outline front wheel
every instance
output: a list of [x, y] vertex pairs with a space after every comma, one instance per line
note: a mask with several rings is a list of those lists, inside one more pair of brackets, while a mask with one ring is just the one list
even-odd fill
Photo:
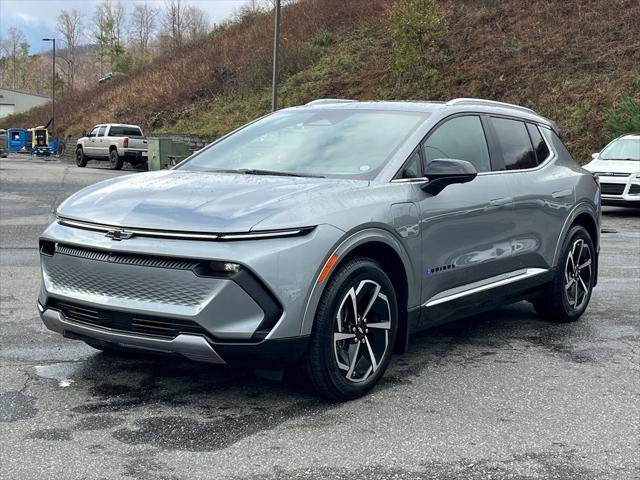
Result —
[[358, 398], [373, 388], [383, 375], [389, 363], [398, 327], [398, 309], [395, 291], [392, 282], [379, 264], [371, 259], [360, 257], [348, 261], [335, 272], [321, 297], [308, 350], [305, 359], [306, 370], [312, 384], [318, 393], [331, 400], [344, 401]]
[[563, 247], [563, 254], [558, 265], [556, 274], [554, 279], [545, 290], [541, 296], [533, 300], [534, 307], [539, 315], [546, 319], [558, 322], [569, 322], [578, 320], [586, 309], [590, 300], [595, 277], [596, 260], [595, 255], [595, 249], [591, 237], [584, 227], [578, 225], [571, 228]]
[[114, 149], [110, 151], [109, 157], [111, 168], [111, 169], [116, 170], [120, 170], [123, 168], [124, 162], [124, 158], [119, 156], [117, 150]]

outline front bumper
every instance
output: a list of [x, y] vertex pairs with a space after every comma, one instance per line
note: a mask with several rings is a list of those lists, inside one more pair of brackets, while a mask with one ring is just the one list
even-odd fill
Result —
[[181, 334], [173, 339], [166, 339], [116, 331], [100, 327], [93, 327], [69, 320], [62, 312], [44, 306], [38, 302], [40, 317], [47, 328], [68, 338], [109, 346], [115, 346], [143, 352], [166, 354], [177, 354], [194, 361], [238, 367], [254, 367], [278, 369], [296, 363], [302, 357], [307, 347], [309, 336], [283, 339], [268, 340], [255, 344], [231, 343], [213, 343], [202, 335]]
[[621, 206], [640, 206], [640, 180], [635, 177], [636, 173], [627, 177], [619, 177], [599, 176], [601, 191], [601, 199], [603, 205]]
[[[149, 350], [177, 353], [192, 359], [216, 363], [248, 363], [283, 364], [297, 360], [304, 350], [311, 327], [303, 329], [305, 314], [316, 307], [309, 298], [325, 256], [343, 233], [334, 227], [323, 224], [307, 235], [297, 237], [227, 242], [154, 238], [138, 236], [116, 242], [101, 232], [69, 227], [55, 222], [41, 236], [41, 260], [43, 281], [39, 301], [42, 319], [49, 329], [70, 337]], [[204, 262], [232, 262], [243, 266], [240, 273], [227, 276], [210, 275], [192, 266]]]
[[226, 363], [216, 352], [205, 338], [197, 335], [181, 334], [172, 339], [157, 338], [141, 335], [110, 330], [102, 327], [93, 327], [71, 321], [60, 312], [50, 308], [46, 308], [38, 302], [38, 307], [42, 321], [48, 329], [70, 338], [93, 340], [132, 349], [166, 353], [174, 353], [182, 355], [192, 360], [217, 364], [222, 364]]

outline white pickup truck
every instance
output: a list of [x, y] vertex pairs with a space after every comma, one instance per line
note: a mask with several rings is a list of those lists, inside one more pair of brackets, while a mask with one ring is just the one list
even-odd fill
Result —
[[101, 124], [95, 126], [88, 135], [84, 136], [78, 140], [76, 148], [76, 162], [79, 167], [86, 167], [88, 160], [109, 160], [112, 169], [119, 170], [123, 167], [125, 160], [135, 165], [147, 162], [148, 156], [148, 147], [147, 142], [139, 126], [123, 124]]

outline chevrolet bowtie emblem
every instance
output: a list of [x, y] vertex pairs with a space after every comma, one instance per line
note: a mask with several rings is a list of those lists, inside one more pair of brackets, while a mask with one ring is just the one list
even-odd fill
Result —
[[119, 241], [129, 239], [133, 237], [134, 235], [133, 233], [125, 230], [113, 229], [114, 230], [110, 230], [106, 233], [106, 237], [110, 238], [115, 241]]

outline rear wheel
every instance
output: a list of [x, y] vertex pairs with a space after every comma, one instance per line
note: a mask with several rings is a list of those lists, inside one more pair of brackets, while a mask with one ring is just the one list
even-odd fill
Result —
[[373, 388], [383, 375], [390, 361], [398, 325], [397, 301], [392, 282], [378, 263], [370, 259], [360, 257], [349, 261], [334, 273], [320, 301], [309, 346], [305, 359], [306, 370], [312, 384], [319, 394], [333, 400], [343, 401], [358, 398]]
[[86, 167], [88, 160], [84, 153], [82, 147], [78, 147], [76, 151], [76, 163], [78, 167]]
[[124, 162], [124, 158], [119, 156], [117, 151], [118, 150], [114, 149], [110, 151], [109, 157], [111, 168], [112, 169], [116, 170], [120, 170], [123, 168]]
[[552, 283], [547, 287], [542, 295], [533, 301], [533, 305], [540, 316], [546, 319], [558, 322], [569, 322], [578, 320], [586, 309], [590, 300], [595, 276], [595, 250], [592, 239], [584, 227], [577, 225], [570, 230], [564, 245], [563, 254], [558, 265], [556, 275]]

